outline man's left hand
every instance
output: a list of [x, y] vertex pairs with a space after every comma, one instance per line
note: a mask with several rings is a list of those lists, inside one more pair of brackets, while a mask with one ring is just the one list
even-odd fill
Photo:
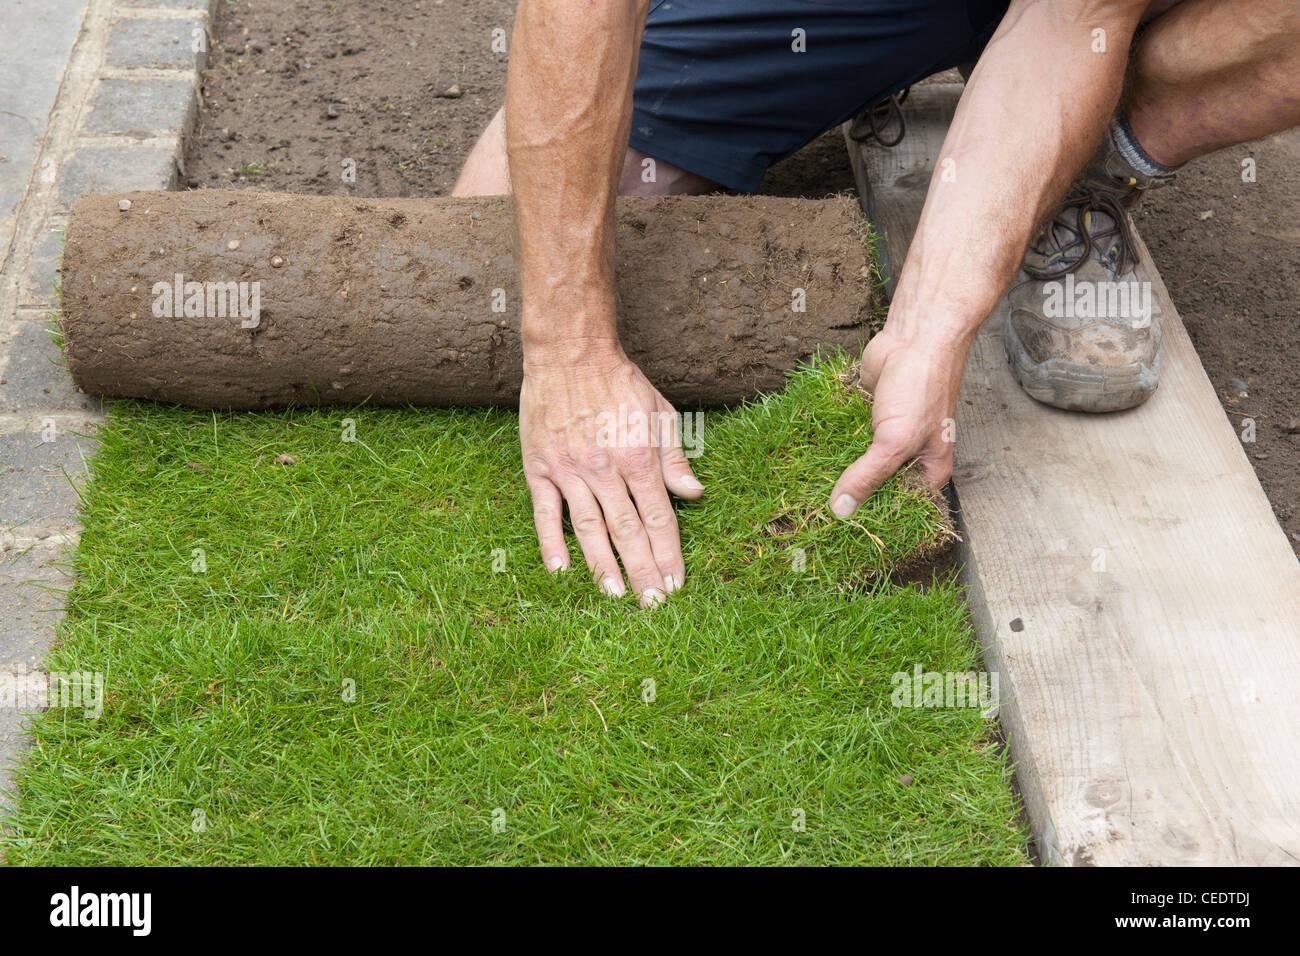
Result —
[[955, 410], [967, 349], [966, 345], [938, 344], [907, 340], [890, 331], [889, 325], [867, 344], [862, 357], [861, 384], [873, 394], [873, 442], [864, 454], [843, 472], [830, 495], [832, 512], [839, 518], [848, 517], [898, 470], [913, 459], [926, 482], [937, 489], [947, 482], [952, 474], [955, 430]]

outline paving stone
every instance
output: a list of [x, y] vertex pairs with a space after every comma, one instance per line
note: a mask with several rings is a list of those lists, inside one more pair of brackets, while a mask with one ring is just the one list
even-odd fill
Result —
[[[67, 568], [68, 555], [62, 551], [34, 548], [29, 550], [0, 552], [0, 671], [5, 675], [27, 675], [44, 668], [44, 661], [53, 645], [66, 591], [73, 585], [73, 578]], [[18, 700], [15, 707], [0, 702], [0, 809], [12, 810], [15, 805], [11, 772], [31, 742], [27, 730], [29, 718], [37, 710], [26, 701]]]
[[85, 130], [93, 133], [146, 134], [157, 131], [174, 131], [181, 134], [188, 130], [195, 116], [196, 94], [193, 84], [186, 78], [168, 79], [158, 78], [136, 79], [109, 78], [101, 81], [91, 101], [89, 113], [83, 122]]
[[174, 189], [177, 175], [173, 152], [155, 147], [110, 147], [106, 148], [81, 148], [63, 166], [58, 191], [58, 201], [66, 211], [82, 194], [147, 189]]
[[[99, 446], [98, 438], [76, 433], [71, 426], [54, 419], [54, 427], [47, 429], [43, 418], [38, 414], [33, 417], [28, 430], [0, 435], [0, 528], [27, 524], [46, 525], [60, 522], [79, 512], [79, 501], [70, 479], [81, 482], [85, 472], [83, 457], [89, 458]], [[76, 430], [88, 431], [87, 425]]]
[[0, 122], [0, 262], [5, 259], [16, 225], [13, 217], [31, 179], [48, 117], [57, 97], [68, 56], [79, 34], [86, 0], [3, 0], [0, 4]]
[[40, 235], [20, 284], [20, 305], [49, 305], [56, 303], [57, 295], [55, 287], [59, 279], [59, 271], [63, 250], [63, 233], [61, 229], [46, 228]]
[[16, 795], [13, 791], [12, 771], [17, 765], [22, 755], [31, 745], [30, 736], [26, 733], [27, 713], [21, 709], [0, 709], [0, 811], [13, 813], [17, 805]]
[[[209, 39], [202, 21], [193, 18], [165, 19], [143, 19], [131, 18], [117, 21], [111, 25], [106, 54], [106, 64], [112, 67], [125, 68], [141, 67], [159, 69], [203, 69], [206, 65]], [[202, 49], [194, 51], [195, 40], [201, 40]]]
[[73, 578], [67, 573], [68, 553], [57, 548], [33, 548], [24, 550], [0, 551], [0, 670], [10, 673], [40, 669], [52, 642], [56, 615], [63, 605], [64, 592], [71, 586]]
[[129, 8], [149, 8], [175, 10], [190, 10], [206, 12], [212, 14], [220, 0], [118, 0], [123, 6]]
[[49, 327], [51, 323], [48, 313], [28, 312], [25, 320], [13, 323], [7, 329], [12, 335], [0, 347], [0, 353], [8, 352], [8, 362], [0, 360], [0, 415], [9, 414], [24, 408], [52, 408], [96, 412], [102, 410], [102, 400], [98, 397], [86, 395], [75, 388], [62, 360], [59, 348], [51, 338]]

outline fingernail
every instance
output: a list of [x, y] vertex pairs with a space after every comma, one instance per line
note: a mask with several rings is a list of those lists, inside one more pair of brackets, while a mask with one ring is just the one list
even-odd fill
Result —
[[601, 589], [608, 595], [617, 597], [626, 594], [626, 586], [621, 576], [615, 576], [605, 575], [602, 579], [600, 585]]
[[553, 557], [548, 563], [547, 568], [553, 573], [565, 569], [565, 562], [563, 558], [559, 557]]
[[659, 605], [665, 602], [667, 598], [664, 592], [657, 588], [647, 588], [641, 595], [640, 604], [641, 608], [647, 608]]
[[832, 503], [832, 510], [835, 515], [840, 518], [848, 518], [854, 513], [858, 506], [857, 501], [851, 496], [846, 494], [842, 494]]
[[691, 475], [685, 475], [680, 480], [682, 485], [690, 490], [699, 491], [704, 491], [704, 485]]
[[665, 590], [670, 594], [675, 592], [680, 586], [673, 575], [665, 575]]

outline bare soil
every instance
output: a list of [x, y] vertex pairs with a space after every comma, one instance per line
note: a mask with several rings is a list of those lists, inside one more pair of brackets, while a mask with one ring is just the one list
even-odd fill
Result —
[[[446, 196], [478, 133], [503, 101], [507, 56], [493, 50], [511, 31], [514, 0], [370, 0], [365, 4], [229, 1], [219, 6], [200, 120], [185, 157], [190, 188], [245, 188], [360, 197]], [[1186, 167], [1175, 187], [1152, 194], [1134, 215], [1231, 420], [1241, 435], [1253, 419], [1255, 439], [1245, 448], [1294, 548], [1300, 552], [1300, 310], [1300, 133], [1292, 131], [1209, 156]], [[838, 133], [831, 133], [769, 172], [762, 193], [816, 198], [854, 188]], [[1255, 159], [1255, 182], [1242, 182], [1242, 159]], [[355, 161], [355, 182], [344, 181], [347, 160]]]

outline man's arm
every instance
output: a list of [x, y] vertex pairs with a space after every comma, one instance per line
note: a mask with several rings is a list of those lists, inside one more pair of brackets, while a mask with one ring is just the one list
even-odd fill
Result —
[[873, 393], [874, 444], [840, 478], [830, 496], [833, 513], [846, 518], [908, 460], [915, 459], [928, 482], [939, 487], [952, 475], [953, 448], [943, 421], [953, 418], [965, 359], [979, 325], [988, 316], [1016, 272], [1031, 234], [1096, 147], [1120, 95], [1132, 34], [1147, 3], [1139, 0], [1029, 2], [1017, 0], [1010, 8], [970, 78], [946, 138], [884, 328], [865, 348], [862, 365], [862, 381]]
[[616, 192], [628, 141], [637, 56], [650, 0], [521, 0], [516, 18], [506, 96], [506, 135], [519, 235], [525, 373], [520, 400], [521, 445], [543, 560], [552, 571], [570, 566], [562, 526], [562, 501], [567, 501], [573, 526], [593, 579], [610, 595], [626, 593], [618, 557], [643, 605], [656, 602], [683, 584], [684, 568], [676, 519], [666, 491], [694, 499], [703, 492], [679, 448], [599, 443], [600, 414], [655, 415], [671, 415], [673, 410], [624, 354], [616, 334], [613, 271]]
[[507, 147], [519, 229], [525, 349], [535, 357], [554, 354], [570, 359], [589, 348], [612, 355], [617, 351], [613, 296], [614, 201], [630, 130], [632, 87], [649, 0], [628, 0], [594, 3], [589, 0], [522, 0], [518, 10], [510, 58], [506, 102]]

